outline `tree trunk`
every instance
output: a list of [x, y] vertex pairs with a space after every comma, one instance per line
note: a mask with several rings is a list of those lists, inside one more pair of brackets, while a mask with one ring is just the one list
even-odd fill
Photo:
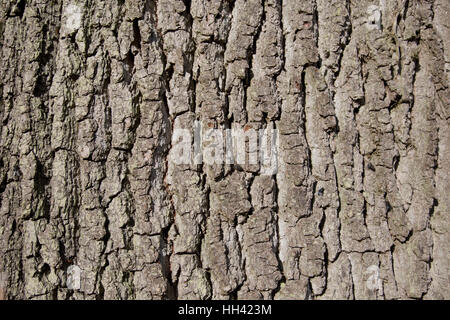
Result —
[[[449, 100], [450, 47], [449, 0], [191, 0], [2, 0], [0, 4], [0, 131], [0, 297], [12, 299], [450, 299], [449, 261], [450, 155]], [[180, 164], [175, 133], [198, 133], [204, 139], [198, 143], [188, 134], [188, 143], [205, 151], [209, 129], [234, 129], [244, 131], [245, 164], [198, 160]], [[268, 172], [261, 163], [250, 163], [250, 134], [261, 128], [279, 133], [270, 140], [277, 144], [276, 169]]]

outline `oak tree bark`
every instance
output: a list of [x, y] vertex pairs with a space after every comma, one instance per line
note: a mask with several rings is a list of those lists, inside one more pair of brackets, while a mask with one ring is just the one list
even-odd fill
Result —
[[[0, 264], [2, 296], [12, 299], [449, 299], [450, 130], [449, 126], [450, 2], [446, 0], [141, 0], [2, 0], [0, 4]], [[249, 127], [254, 129], [273, 128], [279, 130], [279, 170], [273, 175], [261, 174], [261, 166], [211, 165], [176, 165], [172, 145], [173, 130], [193, 127], [196, 121], [209, 128]], [[74, 264], [81, 269], [81, 288], [73, 290], [67, 287], [67, 269]]]

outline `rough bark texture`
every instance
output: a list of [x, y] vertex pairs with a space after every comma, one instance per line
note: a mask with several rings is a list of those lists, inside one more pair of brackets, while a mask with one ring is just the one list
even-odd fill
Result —
[[[2, 0], [0, 4], [0, 249], [1, 295], [11, 299], [449, 299], [450, 181], [449, 75], [450, 71], [450, 0], [83, 0]], [[279, 129], [280, 164], [276, 175], [262, 175], [258, 166], [204, 165], [174, 165], [172, 147], [173, 129], [193, 127], [195, 120], [215, 129], [242, 126]], [[78, 291], [66, 288], [67, 267], [75, 264], [82, 269], [82, 286]], [[370, 285], [378, 274], [381, 282]]]

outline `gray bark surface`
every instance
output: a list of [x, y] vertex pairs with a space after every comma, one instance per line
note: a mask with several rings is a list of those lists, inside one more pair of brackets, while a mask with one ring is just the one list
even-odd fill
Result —
[[[99, 0], [1, 0], [0, 11], [0, 297], [7, 299], [450, 299], [449, 261], [450, 257], [450, 130], [449, 126], [450, 26], [450, 0]], [[172, 144], [173, 130], [193, 127], [196, 120], [209, 128], [276, 128], [279, 132], [279, 167], [275, 175], [261, 174], [261, 166], [207, 165], [175, 165]], [[67, 269], [74, 264], [81, 269], [81, 289], [71, 290], [67, 285]]]

